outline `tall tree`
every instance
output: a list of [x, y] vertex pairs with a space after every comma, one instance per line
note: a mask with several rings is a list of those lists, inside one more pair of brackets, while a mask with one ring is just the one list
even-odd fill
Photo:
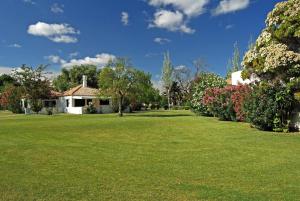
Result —
[[191, 69], [186, 66], [179, 66], [175, 68], [174, 69], [174, 74], [173, 72], [174, 81], [178, 86], [181, 95], [177, 97], [181, 98], [177, 101], [180, 105], [189, 101], [191, 97], [191, 87], [193, 78], [192, 74]]
[[173, 68], [170, 57], [169, 52], [168, 52], [164, 54], [164, 58], [162, 72], [162, 79], [164, 87], [166, 90], [168, 101], [168, 105], [169, 111], [171, 108], [171, 89], [173, 82]]
[[199, 76], [198, 75], [202, 72], [206, 71], [208, 67], [208, 65], [205, 59], [200, 57], [198, 58], [193, 61], [193, 65], [195, 69], [195, 78]]
[[134, 96], [142, 96], [149, 86], [152, 86], [151, 81], [151, 77], [150, 75], [129, 66], [128, 60], [124, 58], [117, 58], [117, 59], [109, 63], [107, 67], [103, 68], [99, 76], [99, 80], [100, 96], [107, 96], [117, 98], [118, 104], [119, 116], [122, 117], [123, 115], [122, 105], [125, 98], [129, 99]]
[[241, 63], [240, 52], [238, 47], [238, 43], [236, 41], [234, 44], [234, 50], [232, 60], [232, 71], [235, 72], [241, 70]]

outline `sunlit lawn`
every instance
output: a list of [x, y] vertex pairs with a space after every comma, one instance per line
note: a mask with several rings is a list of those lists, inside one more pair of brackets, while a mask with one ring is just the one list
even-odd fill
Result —
[[300, 135], [294, 134], [287, 135], [262, 132], [250, 128], [248, 124], [229, 122], [220, 122], [213, 118], [198, 117], [187, 111], [175, 111], [169, 112], [161, 111], [127, 115], [123, 118], [118, 118], [115, 114], [109, 115], [88, 115], [80, 116], [66, 115], [44, 116], [37, 115], [27, 116], [0, 112], [0, 200], [6, 201], [13, 200], [51, 200], [55, 201], [64, 200], [147, 200], [151, 201], [198, 200], [234, 200], [238, 201], [251, 200], [300, 200]]

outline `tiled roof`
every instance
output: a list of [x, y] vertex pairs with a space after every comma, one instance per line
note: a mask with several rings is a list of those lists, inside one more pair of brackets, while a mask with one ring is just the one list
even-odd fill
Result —
[[77, 86], [63, 93], [65, 94], [62, 95], [67, 96], [97, 96], [99, 93], [98, 89], [86, 87], [83, 87], [82, 85], [78, 85], [80, 86]]
[[63, 94], [59, 92], [51, 90], [50, 93], [50, 97], [55, 98], [62, 96]]

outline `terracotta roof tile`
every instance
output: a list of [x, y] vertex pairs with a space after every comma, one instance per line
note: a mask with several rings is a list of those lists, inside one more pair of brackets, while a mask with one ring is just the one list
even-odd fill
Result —
[[84, 87], [81, 85], [78, 86], [73, 88], [72, 88], [69, 90], [63, 93], [65, 94], [62, 95], [67, 96], [97, 96], [99, 93], [98, 89], [86, 87]]

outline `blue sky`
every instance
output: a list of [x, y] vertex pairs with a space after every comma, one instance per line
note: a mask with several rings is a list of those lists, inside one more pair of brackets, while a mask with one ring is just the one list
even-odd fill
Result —
[[209, 69], [221, 75], [225, 75], [227, 62], [232, 55], [234, 41], [238, 42], [242, 55], [246, 50], [250, 36], [255, 39], [264, 27], [264, 22], [267, 14], [279, 0], [148, 0], [25, 0], [0, 0], [0, 71], [5, 71], [5, 67], [17, 67], [23, 64], [34, 66], [41, 64], [50, 64], [49, 71], [59, 71], [63, 66], [68, 67], [73, 64], [92, 63], [103, 66], [106, 60], [119, 56], [125, 56], [130, 58], [133, 65], [152, 74], [154, 79], [158, 79], [162, 67], [163, 52], [169, 51], [174, 65], [184, 65], [192, 67], [192, 61], [199, 57], [204, 57], [209, 65]]

